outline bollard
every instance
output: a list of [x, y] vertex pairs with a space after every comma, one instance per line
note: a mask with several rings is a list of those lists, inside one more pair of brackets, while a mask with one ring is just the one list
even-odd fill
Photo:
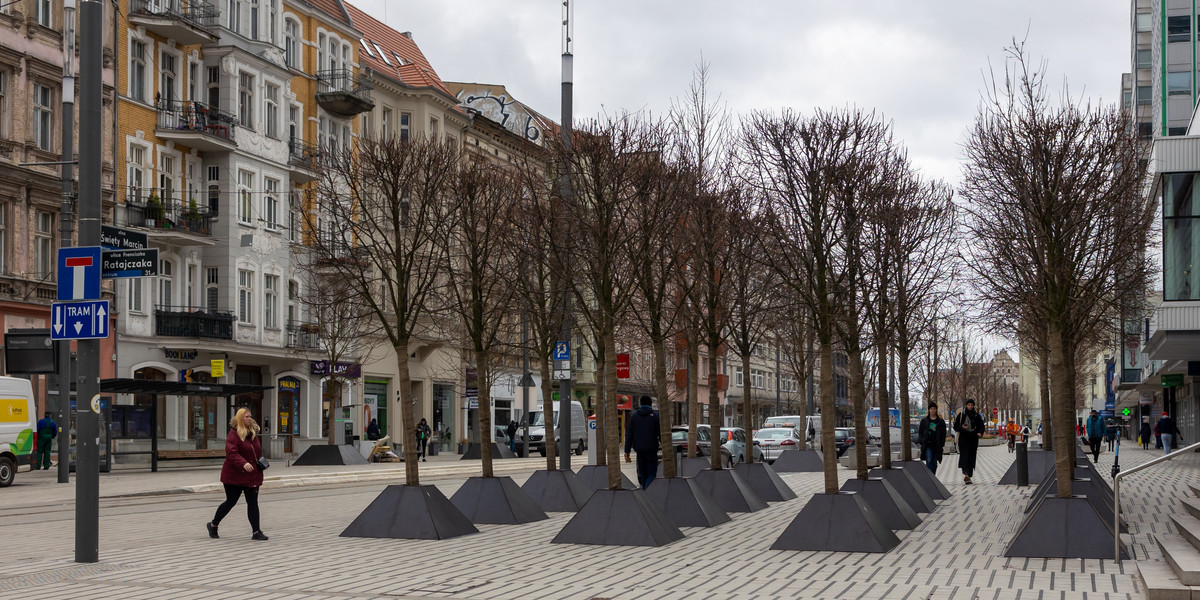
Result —
[[1016, 471], [1017, 487], [1029, 486], [1028, 465], [1027, 442], [1022, 441], [1015, 444], [1016, 458], [1015, 458], [1017, 467]]

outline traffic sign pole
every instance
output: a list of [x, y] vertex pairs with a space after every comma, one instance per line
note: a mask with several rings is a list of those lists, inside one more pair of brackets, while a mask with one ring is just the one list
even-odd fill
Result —
[[[68, 483], [70, 467], [70, 432], [69, 407], [71, 372], [70, 349], [68, 342], [54, 342], [58, 367], [54, 383], [57, 394], [58, 456], [57, 483]], [[72, 163], [74, 159], [74, 127], [61, 127], [61, 178], [62, 196], [60, 210], [60, 248], [68, 246], [72, 243], [74, 223], [74, 176]], [[75, 0], [65, 0], [64, 5], [64, 67], [62, 93], [62, 123], [74, 123], [75, 65]]]

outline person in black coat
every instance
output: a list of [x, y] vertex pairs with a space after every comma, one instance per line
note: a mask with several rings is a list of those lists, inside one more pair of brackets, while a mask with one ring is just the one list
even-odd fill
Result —
[[957, 415], [954, 421], [953, 430], [957, 434], [959, 457], [959, 466], [962, 470], [965, 484], [972, 484], [971, 478], [976, 464], [979, 440], [984, 435], [984, 423], [982, 418], [975, 408], [975, 403], [973, 399], [967, 399], [964, 411]]
[[1148, 449], [1148, 445], [1152, 436], [1151, 428], [1148, 417], [1143, 417], [1139, 435], [1141, 445], [1144, 450]]
[[637, 475], [639, 483], [643, 490], [655, 479], [658, 463], [658, 455], [660, 440], [660, 419], [658, 414], [652, 407], [652, 399], [648, 396], [641, 396], [639, 408], [630, 416], [627, 428], [624, 451], [626, 463], [631, 462], [630, 449], [637, 451]]
[[941, 462], [947, 433], [947, 427], [945, 422], [938, 413], [938, 404], [932, 401], [928, 406], [928, 415], [921, 420], [918, 429], [917, 445], [920, 449], [922, 458], [931, 472], [936, 473], [937, 465]]

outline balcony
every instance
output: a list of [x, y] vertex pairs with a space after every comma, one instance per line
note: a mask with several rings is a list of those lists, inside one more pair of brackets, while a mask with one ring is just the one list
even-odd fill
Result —
[[287, 338], [286, 347], [291, 349], [308, 350], [321, 350], [319, 330], [318, 324], [289, 320], [287, 326]]
[[178, 245], [212, 244], [212, 215], [207, 206], [198, 205], [192, 201], [184, 202], [178, 192], [148, 188], [126, 188], [124, 204], [118, 206], [116, 222], [118, 226], [149, 229], [148, 237], [155, 240]]
[[293, 175], [293, 179], [299, 183], [307, 183], [319, 178], [320, 161], [322, 154], [318, 146], [307, 142], [299, 138], [292, 137], [289, 142], [289, 166]]
[[317, 72], [318, 90], [316, 96], [319, 105], [326, 110], [344, 117], [351, 117], [372, 110], [375, 105], [372, 98], [373, 82], [369, 77], [354, 73], [348, 69], [334, 69]]
[[156, 132], [159, 137], [202, 151], [231, 151], [237, 148], [234, 135], [238, 120], [233, 115], [199, 102], [185, 101], [160, 101], [157, 105], [158, 118]]
[[199, 0], [131, 0], [128, 18], [130, 24], [143, 26], [145, 30], [176, 41], [180, 45], [191, 45], [211, 43], [218, 40], [215, 30], [218, 19], [218, 9], [209, 3]]
[[155, 305], [155, 333], [160, 336], [202, 338], [230, 340], [234, 339], [234, 325], [236, 317], [232, 312], [220, 310], [208, 310], [200, 307]]

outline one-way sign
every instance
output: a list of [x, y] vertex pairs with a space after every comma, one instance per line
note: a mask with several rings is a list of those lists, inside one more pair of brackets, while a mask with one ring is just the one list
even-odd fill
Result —
[[109, 323], [109, 303], [106, 299], [101, 301], [71, 302], [57, 302], [52, 304], [51, 338], [56, 340], [108, 338], [110, 332]]

